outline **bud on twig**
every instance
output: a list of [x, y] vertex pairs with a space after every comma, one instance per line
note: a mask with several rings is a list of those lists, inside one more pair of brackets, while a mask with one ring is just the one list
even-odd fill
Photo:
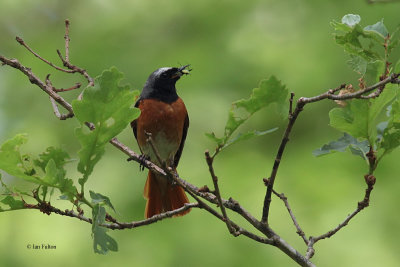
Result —
[[375, 184], [376, 180], [375, 176], [374, 176], [370, 174], [366, 174], [364, 177], [366, 182], [368, 186], [373, 186]]

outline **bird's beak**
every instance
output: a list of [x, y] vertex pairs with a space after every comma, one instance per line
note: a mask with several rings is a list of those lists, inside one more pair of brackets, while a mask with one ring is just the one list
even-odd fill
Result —
[[177, 69], [179, 70], [174, 74], [172, 78], [180, 77], [184, 75], [188, 75], [190, 73], [191, 69], [187, 68], [191, 65], [188, 64], [188, 65], [183, 66]]
[[178, 70], [182, 75], [185, 74], [186, 74], [186, 75], [190, 73], [191, 69], [187, 68], [191, 65], [189, 64], [184, 66], [183, 66], [178, 69]]

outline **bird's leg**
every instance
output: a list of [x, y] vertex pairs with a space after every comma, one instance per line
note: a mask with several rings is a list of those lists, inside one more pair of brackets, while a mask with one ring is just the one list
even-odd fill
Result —
[[[142, 154], [139, 157], [139, 170], [142, 171], [144, 170], [145, 166], [145, 162], [146, 160], [150, 160], [150, 157], [148, 155]], [[135, 158], [131, 157], [126, 160], [128, 161], [135, 160]]]
[[146, 160], [150, 160], [150, 157], [148, 155], [142, 154], [141, 154], [139, 158], [140, 160], [139, 170], [142, 171], [144, 170], [145, 166], [145, 162]]

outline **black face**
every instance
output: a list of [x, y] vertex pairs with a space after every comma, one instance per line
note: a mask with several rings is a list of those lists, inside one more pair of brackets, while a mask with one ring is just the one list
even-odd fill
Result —
[[166, 102], [171, 102], [175, 101], [178, 97], [176, 91], [175, 85], [182, 75], [188, 74], [189, 70], [185, 69], [190, 65], [186, 65], [179, 68], [173, 67], [168, 67], [160, 68], [153, 72], [149, 77], [145, 85], [141, 94], [141, 99], [151, 98], [160, 100]]
[[148, 79], [148, 82], [151, 81], [153, 82], [153, 86], [158, 86], [163, 87], [164, 85], [171, 84], [175, 84], [176, 82], [182, 75], [179, 71], [179, 69], [175, 67], [171, 68], [162, 68], [158, 69], [151, 74]]

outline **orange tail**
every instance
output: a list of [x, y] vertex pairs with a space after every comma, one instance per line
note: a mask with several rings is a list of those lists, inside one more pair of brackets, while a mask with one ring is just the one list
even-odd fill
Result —
[[[172, 185], [165, 177], [157, 175], [150, 171], [149, 171], [147, 180], [145, 185], [144, 192], [144, 196], [147, 200], [145, 211], [145, 217], [148, 218], [152, 217], [154, 215], [169, 211], [183, 207], [185, 203], [190, 203], [183, 189], [176, 185]], [[188, 213], [190, 209], [176, 215], [177, 216], [182, 216]]]

